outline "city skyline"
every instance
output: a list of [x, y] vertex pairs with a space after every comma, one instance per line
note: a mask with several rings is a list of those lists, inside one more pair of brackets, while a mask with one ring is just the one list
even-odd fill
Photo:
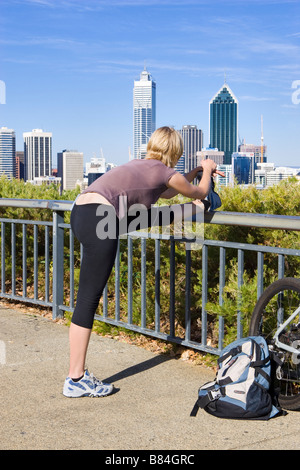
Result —
[[85, 162], [102, 150], [106, 159], [117, 164], [128, 162], [128, 146], [133, 150], [132, 133], [132, 82], [146, 66], [157, 84], [157, 106], [156, 127], [169, 124], [179, 130], [184, 125], [195, 125], [203, 131], [203, 147], [209, 146], [209, 100], [224, 83], [224, 77], [239, 101], [239, 130], [238, 143], [244, 140], [248, 144], [260, 145], [261, 115], [264, 119], [264, 141], [268, 148], [268, 161], [274, 161], [276, 165], [297, 166], [299, 161], [300, 79], [300, 37], [299, 2], [289, 0], [281, 2], [275, 0], [249, 1], [230, 0], [225, 4], [218, 0], [188, 0], [184, 3], [176, 1], [132, 0], [120, 1], [88, 0], [84, 3], [74, 0], [2, 0], [1, 5], [0, 34], [1, 59], [0, 80], [6, 87], [5, 105], [2, 94], [0, 109], [0, 125], [14, 129], [16, 134], [16, 150], [23, 150], [22, 134], [38, 127], [53, 134], [53, 161], [63, 148], [73, 148], [84, 153]]

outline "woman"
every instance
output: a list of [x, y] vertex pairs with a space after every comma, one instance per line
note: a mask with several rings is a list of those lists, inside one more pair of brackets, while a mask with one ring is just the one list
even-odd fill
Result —
[[[184, 176], [176, 172], [174, 168], [183, 152], [183, 144], [180, 134], [172, 128], [164, 127], [158, 129], [152, 134], [147, 147], [147, 157], [143, 160], [134, 160], [111, 170], [92, 183], [77, 199], [71, 214], [71, 225], [75, 235], [82, 244], [83, 251], [77, 300], [69, 331], [70, 351], [70, 361], [69, 374], [65, 381], [63, 392], [65, 396], [71, 397], [90, 396], [105, 396], [113, 392], [113, 386], [109, 384], [103, 384], [85, 369], [85, 360], [95, 313], [101, 296], [114, 264], [118, 241], [118, 230], [119, 224], [125, 215], [120, 201], [126, 199], [128, 209], [134, 204], [143, 204], [148, 209], [160, 198], [171, 198], [179, 193], [194, 200], [195, 204], [206, 197], [210, 189], [211, 177], [214, 173], [219, 173], [216, 169], [216, 164], [210, 160], [204, 160], [201, 167], [203, 174], [199, 185], [195, 186], [191, 184], [200, 168], [196, 168]], [[99, 213], [103, 215], [109, 213], [111, 221], [116, 220], [116, 230], [111, 232], [111, 236], [107, 237], [99, 235]]]

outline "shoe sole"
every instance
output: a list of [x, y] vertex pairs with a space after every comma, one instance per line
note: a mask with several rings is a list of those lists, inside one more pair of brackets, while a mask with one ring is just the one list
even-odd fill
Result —
[[112, 394], [114, 390], [114, 388], [113, 388], [107, 393], [102, 395], [98, 395], [90, 393], [86, 393], [81, 395], [73, 396], [75, 395], [71, 395], [65, 394], [63, 391], [63, 395], [68, 398], [81, 398], [85, 397], [98, 398], [103, 398], [108, 396]]
[[112, 393], [104, 395], [100, 395], [100, 396], [98, 395], [88, 394], [77, 396], [65, 395], [63, 392], [63, 396], [67, 398], [82, 398], [86, 397], [93, 398], [104, 398], [112, 394]]

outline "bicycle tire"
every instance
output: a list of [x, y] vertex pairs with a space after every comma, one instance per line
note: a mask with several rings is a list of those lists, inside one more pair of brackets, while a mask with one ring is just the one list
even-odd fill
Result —
[[[300, 305], [300, 279], [286, 277], [278, 280], [269, 285], [258, 300], [253, 311], [250, 323], [249, 332], [250, 335], [260, 335], [264, 336], [267, 342], [274, 349], [280, 351], [283, 355], [283, 364], [282, 368], [283, 374], [282, 378], [277, 381], [280, 387], [279, 400], [281, 407], [290, 410], [300, 410], [300, 364], [298, 365], [292, 357], [292, 354], [277, 348], [274, 343], [272, 336], [277, 328], [277, 317], [279, 309], [283, 317], [280, 322], [281, 323], [287, 319], [291, 311]], [[281, 334], [281, 341], [291, 345], [293, 341], [299, 341], [300, 346], [300, 319], [296, 330], [294, 323]], [[286, 312], [283, 311], [286, 307]]]

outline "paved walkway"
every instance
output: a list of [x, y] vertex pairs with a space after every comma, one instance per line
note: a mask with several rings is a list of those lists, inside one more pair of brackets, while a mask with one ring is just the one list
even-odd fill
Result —
[[199, 385], [213, 378], [215, 373], [207, 369], [178, 360], [154, 354], [139, 347], [107, 338], [92, 335], [87, 362], [89, 369], [98, 377], [114, 383], [117, 391], [109, 397], [98, 399], [85, 398], [77, 399], [67, 399], [62, 394], [62, 387], [68, 367], [68, 327], [42, 317], [22, 313], [17, 310], [0, 308], [0, 370], [1, 376], [0, 399], [1, 412], [0, 421], [0, 449], [26, 450], [30, 449], [53, 450], [180, 450], [184, 451], [203, 450], [256, 449], [300, 449], [299, 427], [300, 413], [290, 411], [287, 416], [274, 419], [267, 422], [223, 420], [211, 416], [200, 410], [196, 418], [189, 417], [195, 401]]

